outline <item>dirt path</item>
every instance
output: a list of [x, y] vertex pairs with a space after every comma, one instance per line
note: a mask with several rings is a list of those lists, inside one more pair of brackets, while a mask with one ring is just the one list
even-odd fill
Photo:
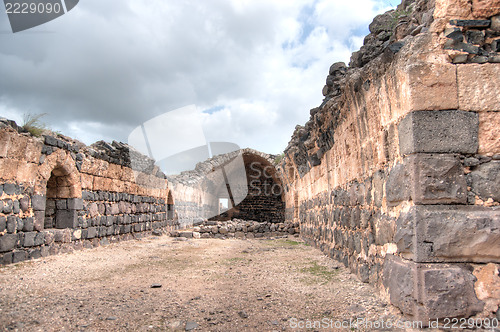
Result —
[[[148, 331], [189, 330], [193, 328], [204, 331], [281, 331], [306, 330], [293, 328], [319, 321], [323, 326], [309, 330], [326, 331], [323, 327], [337, 325], [344, 321], [344, 328], [349, 319], [365, 318], [371, 321], [401, 318], [396, 311], [379, 298], [376, 291], [369, 285], [361, 283], [342, 266], [323, 255], [317, 250], [295, 239], [260, 240], [202, 240], [177, 241], [165, 236], [120, 243], [0, 268], [0, 330], [39, 331]], [[155, 284], [162, 285], [158, 288], [151, 288]]]

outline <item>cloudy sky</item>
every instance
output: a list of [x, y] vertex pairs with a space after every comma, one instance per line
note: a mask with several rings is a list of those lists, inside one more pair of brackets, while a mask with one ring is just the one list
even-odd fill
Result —
[[373, 17], [397, 5], [397, 0], [154, 0], [82, 0], [73, 10], [51, 22], [13, 35], [3, 7], [0, 13], [0, 115], [22, 123], [23, 114], [48, 113], [43, 119], [52, 129], [90, 144], [98, 140], [127, 142], [129, 135], [141, 125], [170, 111], [191, 105], [198, 111], [194, 126], [186, 126], [186, 120], [169, 126], [167, 145], [192, 137], [197, 138], [190, 144], [194, 149], [202, 136], [207, 141], [233, 142], [240, 146], [277, 154], [285, 148], [295, 126], [307, 122], [310, 108], [318, 106], [323, 98], [321, 92], [330, 64], [339, 61], [348, 62], [351, 52], [359, 49]]

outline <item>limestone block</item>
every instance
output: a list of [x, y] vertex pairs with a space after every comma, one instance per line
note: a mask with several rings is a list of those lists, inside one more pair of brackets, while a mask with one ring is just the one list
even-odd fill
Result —
[[11, 180], [14, 181], [16, 180], [17, 176], [18, 169], [20, 162], [16, 160], [4, 158], [0, 158], [0, 178], [7, 181]]
[[107, 165], [109, 166], [108, 167], [105, 173], [105, 177], [107, 177], [113, 179], [119, 179], [122, 171], [122, 167], [121, 166], [116, 164], [111, 163]]
[[425, 64], [416, 64], [410, 65], [407, 69], [409, 86], [408, 87], [409, 111], [423, 110], [458, 109], [456, 67], [451, 64]]
[[462, 65], [457, 65], [458, 96], [459, 100], [459, 109], [466, 111], [500, 111], [500, 99], [499, 95], [500, 87], [500, 66], [496, 64], [466, 64]]
[[25, 153], [25, 160], [32, 163], [38, 163], [40, 159], [42, 147], [43, 147], [43, 143], [41, 141], [33, 139], [29, 139], [27, 142]]
[[2, 129], [1, 131], [0, 129], [0, 157], [4, 158], [8, 157], [8, 154], [13, 134], [15, 133], [6, 129]]
[[82, 173], [91, 174], [95, 174], [97, 169], [97, 167], [95, 163], [95, 159], [91, 157], [87, 157], [82, 160], [81, 171]]
[[19, 135], [15, 133], [10, 133], [11, 135], [10, 139], [10, 143], [8, 151], [8, 157], [13, 159], [20, 160], [26, 160], [26, 150], [29, 138], [25, 136]]
[[454, 1], [446, 0], [436, 0], [434, 12], [434, 19], [444, 18], [449, 19], [454, 18], [458, 18], [467, 19], [471, 17], [472, 11], [472, 6], [470, 1], [466, 0], [458, 0]]
[[437, 206], [413, 206], [408, 213], [402, 213], [397, 220], [394, 241], [397, 245], [399, 253], [407, 258], [419, 263], [434, 262], [475, 262], [479, 263], [500, 262], [500, 252], [498, 248], [500, 241], [500, 207], [460, 206]]
[[131, 182], [135, 181], [134, 173], [132, 169], [128, 167], [122, 167], [122, 171], [120, 174], [120, 180], [128, 182]]
[[18, 165], [17, 171], [17, 175], [16, 177], [18, 182], [23, 183], [33, 183], [35, 182], [35, 178], [38, 165], [28, 162], [20, 162]]
[[476, 267], [473, 273], [476, 277], [477, 281], [475, 284], [475, 289], [478, 299], [485, 302], [485, 312], [496, 312], [500, 304], [500, 273], [499, 275], [500, 266], [497, 264], [490, 263], [482, 266]]
[[396, 256], [388, 255], [385, 259], [383, 267], [383, 284], [389, 294], [391, 303], [396, 306], [405, 314], [415, 320], [422, 321], [425, 325], [431, 320], [443, 318], [458, 317], [469, 317], [483, 310], [484, 304], [478, 300], [474, 290], [474, 283], [476, 279], [470, 271], [461, 266], [446, 264], [421, 264], [404, 260]]
[[500, 0], [472, 0], [472, 13], [475, 19], [485, 19], [496, 15], [500, 13]]
[[483, 155], [487, 155], [500, 154], [500, 112], [479, 112], [479, 132], [478, 136], [479, 142], [479, 146], [478, 153]]
[[87, 190], [93, 190], [93, 184], [94, 176], [92, 175], [82, 173], [81, 176], [81, 183], [82, 189]]
[[110, 188], [111, 180], [103, 177], [97, 176], [95, 176], [94, 179], [93, 186], [94, 190], [99, 191], [106, 191]]
[[400, 154], [405, 155], [416, 153], [460, 153], [469, 154], [476, 153], [478, 148], [478, 130], [479, 124], [478, 115], [472, 112], [456, 111], [416, 111], [408, 114], [400, 123], [398, 127], [399, 135], [399, 142]]
[[70, 188], [69, 186], [67, 187], [58, 187], [57, 190], [57, 198], [66, 198], [70, 196]]

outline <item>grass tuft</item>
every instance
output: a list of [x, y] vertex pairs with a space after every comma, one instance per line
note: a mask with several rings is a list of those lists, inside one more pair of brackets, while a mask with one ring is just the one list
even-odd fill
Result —
[[23, 123], [22, 128], [29, 132], [30, 133], [34, 136], [38, 137], [42, 135], [46, 130], [48, 130], [47, 126], [43, 121], [42, 123], [41, 118], [48, 114], [46, 113], [37, 114], [25, 113], [23, 116]]

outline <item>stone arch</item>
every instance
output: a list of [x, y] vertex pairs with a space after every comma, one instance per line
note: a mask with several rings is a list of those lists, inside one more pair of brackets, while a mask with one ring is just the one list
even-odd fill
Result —
[[80, 174], [75, 165], [75, 162], [69, 153], [61, 149], [59, 149], [47, 157], [42, 165], [38, 168], [37, 177], [37, 183], [35, 187], [35, 193], [46, 196], [48, 180], [49, 181], [52, 175], [61, 176], [65, 178], [67, 185], [62, 186], [59, 188], [66, 187], [68, 189], [61, 189], [60, 196], [67, 198], [82, 198], [81, 179]]
[[43, 218], [43, 222], [44, 228], [73, 228], [77, 227], [78, 221], [78, 211], [83, 209], [83, 206], [80, 174], [71, 155], [67, 152], [63, 150], [58, 150], [47, 157], [43, 164], [40, 167], [37, 174], [38, 183], [34, 190], [45, 199], [44, 209], [40, 218]]
[[[274, 159], [269, 155], [250, 149], [241, 150], [247, 178], [247, 186], [248, 194], [242, 201], [234, 206], [230, 200], [229, 205], [229, 209], [222, 213], [211, 219], [220, 220], [225, 220], [233, 218], [237, 218], [262, 222], [283, 222], [285, 207], [282, 182], [274, 165]], [[216, 192], [217, 199], [231, 199], [227, 196], [225, 188], [219, 188]]]

